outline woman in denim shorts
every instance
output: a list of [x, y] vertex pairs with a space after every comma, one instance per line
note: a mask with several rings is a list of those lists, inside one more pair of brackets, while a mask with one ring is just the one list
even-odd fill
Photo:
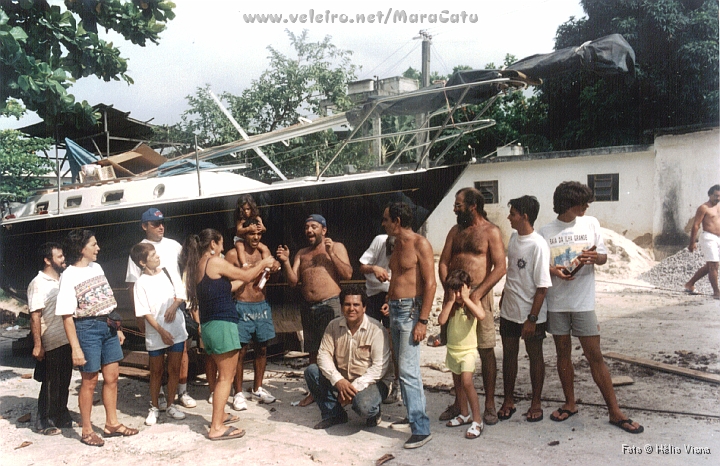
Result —
[[63, 317], [63, 322], [72, 352], [73, 365], [78, 366], [83, 377], [79, 393], [79, 405], [82, 421], [82, 431], [81, 442], [91, 446], [101, 446], [105, 443], [93, 430], [91, 419], [94, 391], [98, 381], [98, 372], [103, 371], [102, 397], [106, 413], [104, 437], [136, 435], [139, 430], [126, 427], [118, 421], [116, 411], [119, 362], [123, 357], [121, 346], [124, 336], [119, 326], [119, 321], [109, 318], [110, 314], [117, 306], [113, 293], [101, 266], [95, 262], [100, 248], [92, 230], [72, 230], [62, 245], [68, 266], [61, 276], [55, 314]]

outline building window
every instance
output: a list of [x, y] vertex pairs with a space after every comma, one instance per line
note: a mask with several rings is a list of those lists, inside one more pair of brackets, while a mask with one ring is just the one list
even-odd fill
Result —
[[619, 201], [619, 174], [595, 174], [593, 175], [588, 175], [588, 185], [593, 192], [596, 201]]
[[491, 181], [476, 181], [474, 184], [475, 188], [483, 194], [485, 204], [495, 204], [499, 203], [498, 190], [498, 180], [493, 180]]

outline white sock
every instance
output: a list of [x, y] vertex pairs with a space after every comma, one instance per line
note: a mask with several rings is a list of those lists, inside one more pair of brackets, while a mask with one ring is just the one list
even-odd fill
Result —
[[187, 385], [186, 383], [184, 384], [178, 384], [177, 389], [178, 394], [181, 395], [187, 391]]

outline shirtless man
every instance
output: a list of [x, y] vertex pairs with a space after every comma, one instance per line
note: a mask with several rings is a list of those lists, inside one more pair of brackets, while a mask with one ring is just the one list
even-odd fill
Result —
[[[450, 272], [456, 269], [466, 270], [472, 278], [472, 290], [471, 299], [476, 302], [480, 302], [486, 312], [492, 316], [493, 308], [493, 287], [506, 273], [506, 257], [499, 228], [485, 218], [484, 199], [481, 193], [473, 188], [463, 188], [456, 193], [454, 208], [458, 224], [452, 227], [448, 234], [440, 259], [438, 271], [441, 283], [445, 283]], [[494, 426], [498, 421], [494, 397], [496, 379], [496, 360], [494, 350], [496, 343], [494, 318], [486, 318], [479, 322], [477, 328], [478, 344], [485, 395], [485, 407], [483, 417], [485, 424]], [[459, 404], [456, 397], [454, 404], [448, 407], [440, 416], [440, 420], [449, 420], [460, 414]]]
[[413, 217], [409, 205], [401, 203], [392, 203], [384, 210], [382, 224], [388, 235], [396, 239], [389, 263], [391, 274], [390, 284], [387, 296], [388, 301], [382, 308], [383, 313], [389, 312], [391, 337], [398, 368], [401, 392], [407, 408], [412, 435], [404, 444], [404, 448], [409, 449], [421, 447], [431, 439], [429, 419], [426, 413], [426, 404], [420, 370], [420, 342], [425, 339], [428, 321], [436, 289], [433, 249], [427, 239], [416, 233], [411, 228]]
[[700, 225], [702, 224], [703, 232], [700, 237], [700, 248], [706, 261], [705, 265], [698, 270], [690, 280], [685, 284], [684, 288], [687, 293], [695, 294], [694, 284], [707, 274], [713, 290], [713, 299], [720, 299], [720, 289], [718, 285], [718, 271], [720, 260], [720, 185], [716, 184], [710, 188], [708, 192], [709, 200], [698, 207], [692, 228], [688, 250], [692, 253], [696, 247], [696, 241]]
[[[239, 353], [236, 375], [234, 381], [235, 394], [233, 400], [233, 408], [238, 411], [247, 410], [247, 403], [242, 389], [243, 379], [243, 363], [250, 343], [253, 343], [255, 354], [253, 363], [254, 369], [254, 378], [251, 398], [260, 403], [272, 403], [277, 399], [262, 387], [267, 360], [267, 348], [268, 342], [275, 337], [274, 325], [270, 307], [266, 300], [266, 287], [260, 285], [263, 275], [256, 281], [242, 284], [239, 289], [234, 292], [235, 304], [239, 316], [238, 329], [240, 342], [242, 346]], [[252, 266], [264, 259], [271, 256], [269, 249], [261, 242], [262, 232], [259, 228], [249, 228], [255, 226], [262, 226], [258, 217], [245, 220], [240, 227], [249, 229], [242, 236], [243, 241], [237, 241], [235, 248], [231, 249], [224, 258], [237, 267], [243, 267], [239, 259], [238, 248], [243, 248], [244, 263]], [[267, 274], [276, 272], [281, 268], [277, 260]]]
[[[292, 288], [301, 283], [301, 292], [306, 304], [301, 313], [301, 317], [305, 343], [305, 351], [310, 352], [310, 364], [316, 364], [321, 340], [328, 323], [342, 313], [339, 299], [340, 287], [339, 280], [349, 280], [353, 272], [345, 245], [327, 237], [327, 224], [325, 218], [318, 214], [312, 214], [305, 220], [305, 235], [311, 245], [300, 250], [295, 256], [294, 263], [290, 267], [290, 249], [284, 245], [278, 246], [276, 254], [283, 267], [286, 279]], [[313, 402], [312, 394], [308, 394], [298, 405], [302, 407], [307, 406]]]

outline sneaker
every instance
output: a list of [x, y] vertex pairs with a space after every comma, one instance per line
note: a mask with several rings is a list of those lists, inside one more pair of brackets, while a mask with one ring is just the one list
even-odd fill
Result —
[[177, 420], [181, 420], [185, 418], [186, 416], [184, 412], [180, 411], [177, 407], [178, 406], [174, 404], [170, 406], [169, 406], [166, 411], [167, 416], [171, 417], [173, 419]]
[[268, 404], [275, 402], [276, 398], [273, 396], [262, 387], [258, 387], [260, 388], [256, 391], [251, 391], [252, 395], [252, 399], [259, 403], [263, 403]]
[[379, 426], [382, 420], [382, 415], [381, 411], [377, 411], [379, 412], [374, 416], [370, 417], [366, 419], [366, 427], [370, 428], [373, 427]]
[[431, 434], [423, 435], [418, 435], [414, 434], [405, 442], [404, 447], [406, 449], [413, 449], [421, 447], [431, 440], [432, 436]]
[[383, 404], [391, 404], [398, 403], [400, 400], [400, 396], [399, 383], [394, 382], [392, 385], [391, 391], [389, 393], [387, 397], [383, 400]]
[[158, 407], [160, 411], [164, 411], [166, 410], [168, 405], [166, 396], [162, 388], [161, 389], [158, 399]]
[[182, 406], [186, 408], [192, 408], [196, 407], [197, 403], [196, 402], [187, 392], [183, 392], [178, 398], [178, 403]]
[[247, 405], [246, 400], [243, 394], [241, 393], [236, 393], [233, 398], [232, 408], [237, 411], [242, 411], [247, 410]]
[[160, 410], [158, 408], [152, 407], [149, 410], [148, 416], [146, 417], [145, 424], [149, 426], [155, 425], [157, 422], [159, 415]]
[[211, 392], [208, 398], [208, 403], [211, 404], [213, 403], [213, 392]]

